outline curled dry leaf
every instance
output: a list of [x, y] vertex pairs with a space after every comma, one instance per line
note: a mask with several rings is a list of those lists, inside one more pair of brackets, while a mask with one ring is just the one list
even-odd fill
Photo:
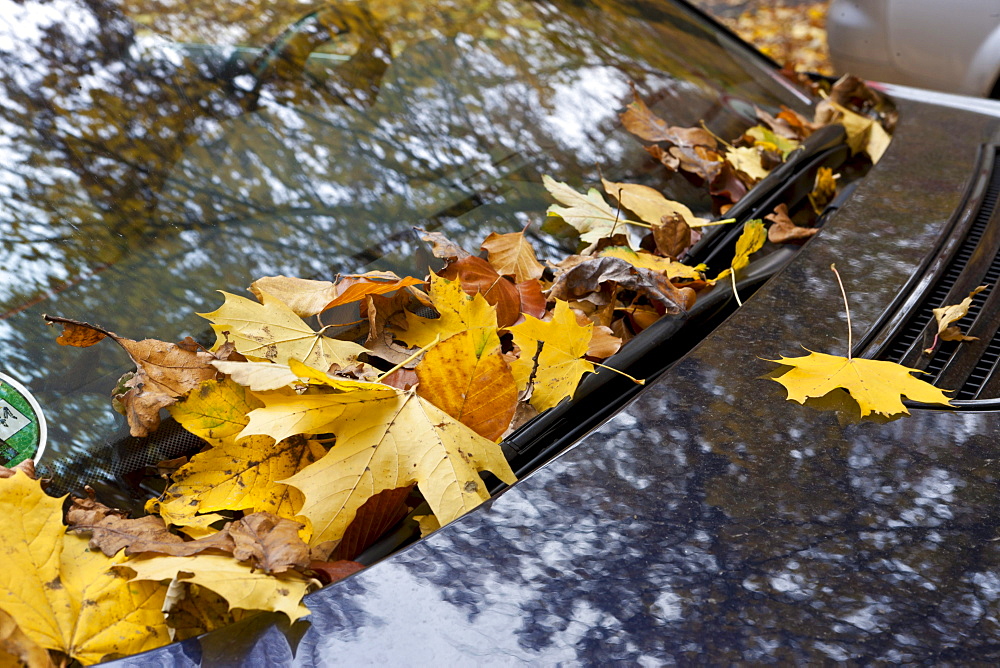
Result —
[[764, 218], [772, 223], [767, 232], [767, 239], [773, 243], [802, 243], [820, 231], [820, 228], [809, 228], [796, 225], [788, 215], [787, 205], [783, 203], [776, 206], [774, 212]]
[[124, 407], [132, 435], [143, 438], [156, 429], [160, 422], [159, 410], [170, 406], [204, 381], [215, 377], [216, 371], [210, 364], [215, 359], [211, 354], [199, 351], [193, 352], [173, 344], [151, 339], [136, 341], [120, 337], [114, 333], [86, 323], [58, 317], [45, 316], [46, 322], [62, 324], [65, 332], [67, 328], [74, 333], [73, 340], [80, 341], [80, 330], [92, 330], [104, 335], [88, 344], [92, 345], [106, 337], [110, 338], [126, 351], [136, 366], [137, 372], [123, 386], [128, 389], [119, 398]]
[[957, 304], [943, 306], [932, 310], [936, 320], [937, 330], [934, 343], [925, 352], [931, 355], [936, 347], [938, 339], [949, 341], [960, 341], [977, 340], [977, 337], [968, 336], [962, 333], [958, 326], [953, 324], [966, 316], [975, 296], [989, 287], [985, 285], [980, 285], [969, 293], [967, 297]]
[[429, 232], [421, 228], [414, 228], [422, 240], [431, 244], [433, 256], [449, 262], [458, 261], [471, 255], [458, 244], [452, 241], [440, 232]]
[[652, 233], [657, 249], [662, 255], [671, 257], [675, 259], [687, 250], [692, 244], [692, 229], [678, 212], [663, 216], [659, 222], [653, 224]]
[[654, 142], [666, 142], [679, 146], [705, 146], [713, 149], [717, 144], [716, 139], [708, 132], [701, 128], [689, 128], [671, 127], [665, 121], [654, 114], [639, 96], [633, 86], [633, 93], [634, 99], [620, 116], [623, 126], [631, 133], [647, 141]]
[[602, 284], [612, 282], [618, 286], [632, 290], [662, 305], [666, 313], [681, 313], [680, 304], [684, 299], [662, 272], [637, 267], [618, 257], [596, 257], [583, 261], [572, 268], [559, 274], [550, 291], [550, 297], [559, 300], [575, 300], [601, 289]]

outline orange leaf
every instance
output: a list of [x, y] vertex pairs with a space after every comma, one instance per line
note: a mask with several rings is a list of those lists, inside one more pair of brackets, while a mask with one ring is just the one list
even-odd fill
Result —
[[477, 357], [474, 336], [469, 331], [453, 335], [429, 350], [416, 368], [420, 383], [417, 387], [417, 394], [426, 399], [485, 438], [495, 441], [505, 432], [513, 415], [517, 401], [517, 389], [512, 371], [498, 348]]
[[501, 276], [487, 261], [475, 256], [469, 256], [453, 263], [440, 272], [440, 276], [449, 280], [459, 280], [464, 291], [470, 295], [481, 293], [488, 303], [496, 307], [498, 327], [502, 328], [510, 326], [519, 319], [521, 312], [520, 296], [516, 287], [511, 281]]

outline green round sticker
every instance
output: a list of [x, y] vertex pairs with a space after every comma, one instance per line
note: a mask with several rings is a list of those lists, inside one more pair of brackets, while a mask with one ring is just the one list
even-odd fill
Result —
[[38, 462], [44, 451], [47, 434], [45, 419], [37, 402], [25, 387], [5, 374], [0, 373], [0, 466], [11, 467], [31, 457]]

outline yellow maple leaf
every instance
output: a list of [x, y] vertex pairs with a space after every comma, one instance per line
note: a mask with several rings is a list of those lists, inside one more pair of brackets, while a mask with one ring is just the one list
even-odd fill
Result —
[[275, 443], [269, 436], [252, 436], [218, 445], [193, 456], [190, 461], [173, 474], [173, 484], [166, 490], [164, 502], [172, 504], [175, 500], [185, 500], [189, 515], [226, 510], [264, 511], [290, 519], [297, 517], [302, 501], [300, 492], [276, 481], [289, 477], [322, 457], [327, 451], [318, 443], [296, 435]]
[[533, 381], [534, 387], [530, 401], [531, 405], [540, 412], [553, 407], [563, 399], [572, 396], [583, 375], [594, 370], [594, 365], [582, 359], [587, 353], [592, 339], [593, 323], [580, 325], [568, 302], [557, 300], [551, 321], [543, 321], [529, 315], [525, 315], [525, 321], [510, 328], [515, 343], [520, 350], [520, 356], [511, 366], [519, 390], [524, 390]]
[[262, 303], [223, 292], [226, 301], [218, 310], [200, 315], [210, 321], [218, 337], [216, 348], [227, 340], [233, 342], [237, 351], [255, 361], [266, 360], [277, 363], [285, 363], [294, 358], [321, 369], [329, 369], [333, 363], [344, 366], [356, 361], [358, 354], [366, 352], [365, 348], [353, 342], [334, 339], [324, 336], [322, 331], [315, 331], [279, 299], [260, 291]]
[[309, 519], [314, 530], [313, 544], [339, 539], [364, 503], [378, 492], [416, 484], [434, 513], [444, 525], [488, 499], [489, 495], [478, 471], [488, 470], [505, 482], [512, 483], [516, 480], [498, 445], [482, 437], [412, 391], [407, 391], [390, 398], [369, 401], [344, 414], [329, 426], [338, 439], [325, 457], [283, 482], [300, 490], [306, 496], [301, 514]]
[[479, 293], [471, 295], [466, 294], [459, 281], [451, 281], [431, 274], [429, 296], [434, 307], [440, 314], [438, 318], [426, 318], [406, 311], [406, 321], [407, 327], [405, 331], [394, 331], [395, 337], [410, 347], [427, 347], [439, 336], [442, 341], [454, 334], [468, 330], [474, 334], [477, 352], [492, 350], [500, 345], [497, 329], [496, 309]]
[[415, 369], [419, 382], [417, 393], [485, 438], [496, 442], [508, 428], [517, 404], [517, 388], [509, 365], [498, 348], [480, 355], [476, 354], [473, 333], [463, 332], [452, 336], [428, 350]]
[[230, 442], [248, 424], [247, 413], [264, 405], [250, 393], [248, 389], [230, 379], [219, 381], [212, 380], [204, 382], [188, 395], [185, 399], [169, 408], [171, 416], [189, 432], [214, 445]]
[[949, 400], [940, 389], [911, 375], [921, 371], [887, 361], [842, 357], [809, 351], [807, 356], [769, 360], [792, 368], [783, 374], [772, 379], [788, 389], [788, 399], [803, 403], [809, 398], [821, 397], [838, 388], [846, 389], [858, 403], [862, 417], [875, 413], [887, 416], [909, 413], [901, 399], [903, 395], [914, 401], [946, 405], [951, 405]]
[[274, 575], [253, 569], [250, 564], [239, 561], [228, 555], [200, 554], [193, 556], [142, 556], [131, 559], [119, 565], [120, 570], [130, 570], [135, 574], [130, 581], [138, 584], [145, 581], [166, 582], [177, 580], [197, 585], [216, 593], [226, 599], [230, 609], [275, 611], [285, 613], [292, 622], [310, 613], [301, 600], [315, 585], [315, 581], [307, 579], [293, 570]]
[[396, 396], [400, 390], [384, 385], [354, 381], [358, 386], [345, 391], [322, 393], [308, 393], [300, 395], [262, 394], [257, 396], [265, 405], [250, 412], [248, 424], [239, 435], [239, 439], [257, 435], [268, 436], [278, 442], [296, 434], [320, 434], [332, 432], [331, 424], [348, 410], [359, 405]]
[[99, 551], [88, 551], [88, 539], [65, 533], [62, 518], [63, 497], [55, 498], [45, 495], [38, 482], [20, 472], [0, 482], [0, 516], [7, 518], [0, 532], [0, 553], [4, 554], [5, 566], [0, 572], [0, 609], [10, 615], [28, 638], [41, 647], [62, 652], [84, 664], [97, 663], [110, 654], [132, 654], [154, 648], [169, 642], [161, 610], [166, 588], [152, 584], [131, 585], [111, 567], [124, 560], [123, 554], [109, 559]]

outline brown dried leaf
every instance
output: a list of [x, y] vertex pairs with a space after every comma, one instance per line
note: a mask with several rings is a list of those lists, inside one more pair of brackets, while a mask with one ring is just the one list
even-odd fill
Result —
[[345, 560], [339, 560], [328, 562], [313, 561], [308, 565], [308, 569], [314, 572], [324, 586], [345, 578], [365, 568], [365, 566], [357, 562]]
[[692, 243], [692, 231], [690, 227], [681, 215], [677, 213], [663, 216], [658, 223], [653, 224], [652, 233], [657, 249], [661, 254], [675, 259], [690, 247]]
[[599, 257], [586, 260], [559, 274], [550, 291], [550, 298], [569, 300], [576, 300], [599, 290], [604, 283], [613, 282], [621, 287], [633, 290], [661, 304], [667, 313], [676, 314], [682, 311], [681, 304], [684, 298], [667, 278], [660, 272], [636, 267], [624, 260], [613, 257]]
[[664, 141], [679, 146], [693, 146], [698, 145], [714, 148], [717, 144], [715, 138], [702, 128], [689, 128], [671, 127], [665, 121], [654, 114], [636, 92], [633, 87], [634, 99], [627, 107], [620, 117], [624, 127], [631, 133], [647, 141], [654, 142]]
[[360, 507], [356, 515], [331, 553], [323, 558], [332, 561], [349, 560], [354, 559], [378, 539], [389, 529], [403, 519], [410, 510], [407, 500], [415, 485], [408, 486], [383, 491], [373, 496]]
[[111, 338], [128, 353], [137, 368], [135, 375], [123, 385], [129, 389], [119, 398], [125, 409], [132, 436], [145, 438], [160, 425], [159, 411], [172, 405], [204, 381], [215, 378], [217, 373], [211, 363], [216, 357], [206, 352], [192, 352], [174, 344], [152, 339], [137, 341], [123, 338], [111, 332], [89, 324], [60, 317], [45, 316], [46, 322], [63, 324], [64, 332], [71, 331], [75, 340], [80, 329], [90, 329]]
[[470, 256], [470, 254], [459, 245], [449, 239], [441, 233], [437, 232], [429, 232], [420, 228], [415, 228], [421, 239], [432, 245], [432, 254], [436, 257], [450, 263]]
[[535, 252], [523, 232], [504, 234], [491, 233], [481, 244], [481, 248], [487, 251], [489, 262], [499, 274], [513, 276], [515, 281], [519, 283], [541, 277], [544, 270], [543, 265], [538, 262]]
[[786, 204], [782, 203], [777, 206], [773, 213], [764, 218], [772, 223], [768, 230], [768, 240], [774, 243], [801, 243], [819, 232], [819, 228], [807, 228], [796, 225], [789, 217]]
[[603, 360], [618, 352], [623, 344], [622, 339], [614, 334], [610, 327], [602, 326], [594, 326], [593, 333], [590, 346], [585, 357]]
[[250, 561], [255, 568], [268, 573], [283, 573], [291, 568], [304, 569], [309, 563], [309, 547], [298, 535], [304, 525], [266, 512], [256, 512], [226, 526], [222, 533], [228, 532], [234, 544], [232, 554], [238, 561]]
[[0, 479], [10, 478], [18, 472], [23, 472], [30, 478], [37, 481], [37, 476], [33, 459], [28, 459], [10, 468], [0, 466]]

